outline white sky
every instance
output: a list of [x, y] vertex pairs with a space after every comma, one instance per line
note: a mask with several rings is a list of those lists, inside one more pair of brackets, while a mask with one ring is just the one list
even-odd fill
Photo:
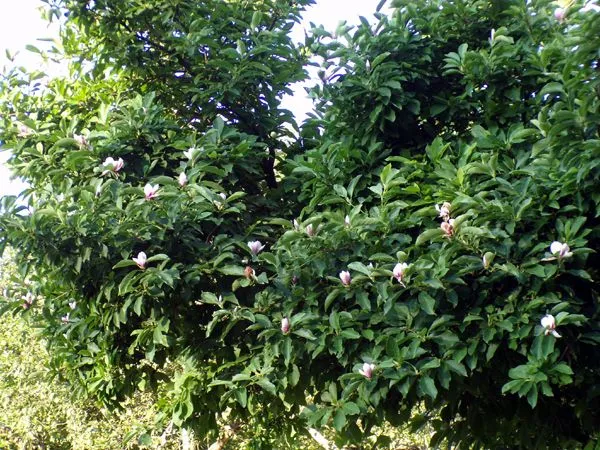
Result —
[[[7, 62], [5, 50], [9, 49], [13, 54], [17, 51], [16, 63], [28, 67], [34, 67], [40, 63], [35, 54], [24, 49], [25, 45], [30, 44], [40, 47], [49, 44], [37, 42], [38, 38], [55, 38], [57, 32], [55, 27], [49, 29], [46, 23], [40, 17], [38, 8], [44, 4], [38, 0], [0, 0], [1, 11], [0, 16], [0, 68], [5, 66]], [[304, 29], [309, 28], [309, 23], [322, 24], [330, 31], [334, 31], [340, 21], [346, 20], [350, 24], [357, 24], [361, 15], [371, 20], [379, 0], [317, 0], [316, 4], [308, 9], [304, 14], [303, 26], [293, 30], [294, 39], [303, 41]], [[294, 96], [284, 99], [283, 107], [292, 110], [300, 123], [306, 117], [306, 113], [311, 109], [311, 102], [306, 96], [302, 85], [294, 86]], [[17, 194], [23, 190], [24, 184], [16, 180], [11, 180], [10, 173], [4, 164], [9, 155], [5, 152], [0, 152], [0, 196]]]

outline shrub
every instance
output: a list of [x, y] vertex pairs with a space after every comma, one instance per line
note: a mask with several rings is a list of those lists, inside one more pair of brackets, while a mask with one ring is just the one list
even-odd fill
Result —
[[[316, 27], [304, 48], [296, 48], [286, 34], [310, 0], [291, 2], [119, 2], [59, 1], [48, 14], [68, 13], [62, 40], [72, 75], [32, 87], [39, 74], [11, 72], [3, 80], [1, 137], [13, 153], [12, 168], [31, 183], [27, 207], [6, 198], [1, 223], [3, 241], [19, 247], [19, 270], [36, 274], [36, 288], [46, 299], [42, 312], [55, 366], [83, 391], [114, 407], [142, 386], [156, 387], [167, 378], [169, 389], [158, 402], [162, 420], [214, 439], [222, 423], [251, 423], [293, 439], [310, 427], [334, 426], [339, 443], [360, 442], [381, 424], [429, 423], [437, 430], [430, 443], [493, 448], [593, 448], [600, 424], [597, 389], [598, 355], [598, 148], [600, 14], [594, 5], [574, 2], [557, 15], [550, 1], [395, 0], [396, 12], [352, 29], [341, 25], [334, 35]], [[323, 58], [322, 83], [311, 92], [318, 104], [313, 116], [300, 130], [278, 101], [291, 82], [301, 79], [309, 52]], [[391, 441], [383, 435], [374, 446], [379, 449]], [[422, 403], [426, 412], [413, 415]]]

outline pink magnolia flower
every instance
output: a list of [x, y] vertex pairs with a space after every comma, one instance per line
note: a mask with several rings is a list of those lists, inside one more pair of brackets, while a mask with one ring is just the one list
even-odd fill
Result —
[[144, 187], [145, 200], [150, 200], [158, 196], [157, 192], [159, 189], [159, 185], [154, 185], [147, 183]]
[[185, 172], [181, 172], [179, 176], [178, 177], [178, 182], [181, 187], [183, 187], [187, 184], [188, 180], [187, 176], [186, 176]]
[[265, 245], [262, 245], [260, 241], [251, 241], [247, 243], [247, 244], [252, 254], [256, 256], [257, 255], [264, 249]]
[[393, 271], [393, 275], [397, 280], [400, 284], [405, 285], [403, 284], [403, 280], [407, 267], [408, 269], [408, 264], [404, 262], [402, 263], [397, 263], [394, 268]]
[[102, 176], [108, 173], [113, 172], [115, 173], [121, 170], [124, 165], [124, 162], [122, 158], [120, 158], [117, 160], [111, 157], [107, 157], [102, 165], [106, 169], [102, 172]]
[[346, 215], [344, 219], [344, 224], [346, 227], [350, 227], [351, 224], [349, 215]]
[[339, 275], [339, 277], [341, 281], [344, 286], [349, 286], [351, 283], [351, 276], [349, 272], [347, 271], [341, 271]]
[[138, 258], [134, 257], [132, 259], [137, 265], [140, 269], [145, 269], [147, 261], [147, 255], [143, 252], [139, 252], [137, 257]]
[[312, 224], [308, 224], [305, 229], [306, 233], [309, 237], [311, 237], [315, 236], [316, 233]]
[[541, 320], [541, 324], [544, 329], [545, 329], [544, 334], [547, 335], [552, 334], [555, 338], [559, 338], [562, 336], [554, 329], [556, 328], [556, 324], [554, 316], [550, 314], [546, 314]]
[[447, 221], [445, 221], [441, 223], [440, 227], [444, 232], [446, 236], [446, 237], [450, 237], [454, 234], [455, 230], [454, 225], [455, 222], [454, 219], [450, 219]]
[[290, 328], [290, 322], [288, 318], [286, 317], [284, 317], [281, 321], [281, 329], [282, 333], [286, 334], [289, 332]]
[[294, 230], [299, 231], [300, 231], [300, 227], [299, 223], [295, 218], [292, 223], [293, 223], [293, 226]]
[[70, 315], [68, 312], [67, 314], [61, 317], [61, 322], [64, 323], [68, 323], [70, 319]]
[[375, 365], [373, 364], [368, 363], [364, 363], [362, 367], [359, 371], [360, 374], [364, 376], [368, 379], [372, 379], [374, 368], [375, 370]]
[[441, 206], [438, 204], [435, 205], [435, 207], [438, 213], [439, 213], [439, 217], [443, 219], [444, 221], [448, 221], [450, 216], [451, 208], [451, 204], [448, 202], [444, 202]]
[[553, 241], [550, 247], [550, 252], [559, 259], [571, 257], [573, 254], [570, 250], [569, 246], [565, 243], [562, 243], [558, 241]]
[[562, 8], [556, 8], [554, 12], [554, 17], [560, 22], [562, 22], [564, 19], [566, 15], [566, 10]]

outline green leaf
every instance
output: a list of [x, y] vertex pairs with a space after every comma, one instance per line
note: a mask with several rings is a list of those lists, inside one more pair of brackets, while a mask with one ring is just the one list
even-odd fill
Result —
[[419, 388], [423, 394], [428, 396], [432, 399], [436, 399], [438, 392], [433, 379], [428, 376], [424, 376], [420, 378], [420, 379], [418, 384]]
[[389, 52], [384, 52], [375, 57], [371, 63], [371, 70], [375, 69], [378, 65], [386, 59], [391, 53]]
[[341, 336], [347, 339], [359, 339], [361, 336], [358, 332], [353, 329], [344, 329], [340, 334], [342, 335]]
[[236, 276], [245, 276], [245, 268], [241, 266], [229, 265], [227, 265], [222, 267], [218, 267], [216, 270], [225, 275]]
[[125, 260], [120, 261], [112, 267], [112, 269], [123, 268], [121, 267], [137, 266], [137, 265], [133, 260], [129, 259]]
[[343, 412], [347, 415], [356, 415], [360, 414], [360, 410], [356, 403], [352, 402], [345, 402], [342, 406], [342, 408]]
[[273, 395], [276, 395], [276, 388], [274, 384], [269, 380], [266, 378], [261, 378], [255, 383], [257, 384], [264, 390], [268, 392]]
[[346, 424], [347, 420], [346, 415], [342, 409], [338, 409], [334, 417], [333, 422], [334, 428], [339, 432], [341, 432]]
[[421, 291], [418, 297], [419, 304], [421, 308], [426, 314], [431, 315], [435, 315], [434, 306], [435, 308], [435, 299], [425, 292]]
[[315, 340], [316, 338], [310, 330], [306, 329], [300, 329], [298, 330], [294, 330], [292, 333], [299, 336], [309, 340]]
[[465, 366], [461, 363], [451, 359], [450, 360], [446, 360], [445, 363], [451, 371], [452, 371], [464, 377], [467, 377], [467, 372]]
[[415, 243], [416, 246], [419, 246], [427, 242], [438, 241], [442, 239], [445, 233], [442, 229], [438, 228], [432, 228], [434, 229], [429, 229], [420, 234], [417, 239]]

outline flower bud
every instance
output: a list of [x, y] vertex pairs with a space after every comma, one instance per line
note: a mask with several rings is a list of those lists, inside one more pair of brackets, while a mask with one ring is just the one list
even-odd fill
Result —
[[244, 270], [244, 274], [246, 278], [250, 280], [250, 279], [254, 278], [255, 274], [255, 273], [254, 269], [250, 266], [246, 266], [246, 267]]
[[341, 271], [339, 275], [339, 277], [341, 281], [344, 286], [349, 286], [351, 283], [351, 276], [349, 272], [347, 271]]
[[454, 219], [450, 219], [447, 221], [445, 221], [441, 223], [440, 227], [444, 232], [446, 236], [447, 237], [451, 237], [454, 233], [455, 232], [454, 225]]
[[305, 229], [306, 233], [309, 237], [313, 237], [316, 234], [314, 228], [312, 224], [308, 224]]
[[281, 329], [282, 333], [286, 334], [289, 332], [290, 328], [290, 322], [288, 318], [286, 317], [282, 319], [281, 324]]
[[137, 265], [140, 269], [145, 269], [147, 260], [147, 255], [143, 252], [139, 252], [137, 257], [133, 257], [132, 259]]
[[403, 284], [403, 280], [407, 267], [408, 269], [408, 264], [404, 262], [402, 263], [397, 263], [394, 268], [393, 271], [393, 275], [397, 280], [399, 283]]
[[563, 21], [566, 15], [566, 10], [562, 8], [557, 8], [556, 10], [555, 8], [554, 15], [555, 19], [561, 22]]
[[482, 260], [483, 268], [487, 270], [490, 266], [493, 261], [494, 257], [495, 257], [494, 253], [490, 252], [486, 252], [483, 256]]
[[181, 187], [183, 187], [187, 184], [188, 180], [187, 175], [184, 173], [186, 172], [181, 172], [179, 176], [178, 177], [178, 182]]

